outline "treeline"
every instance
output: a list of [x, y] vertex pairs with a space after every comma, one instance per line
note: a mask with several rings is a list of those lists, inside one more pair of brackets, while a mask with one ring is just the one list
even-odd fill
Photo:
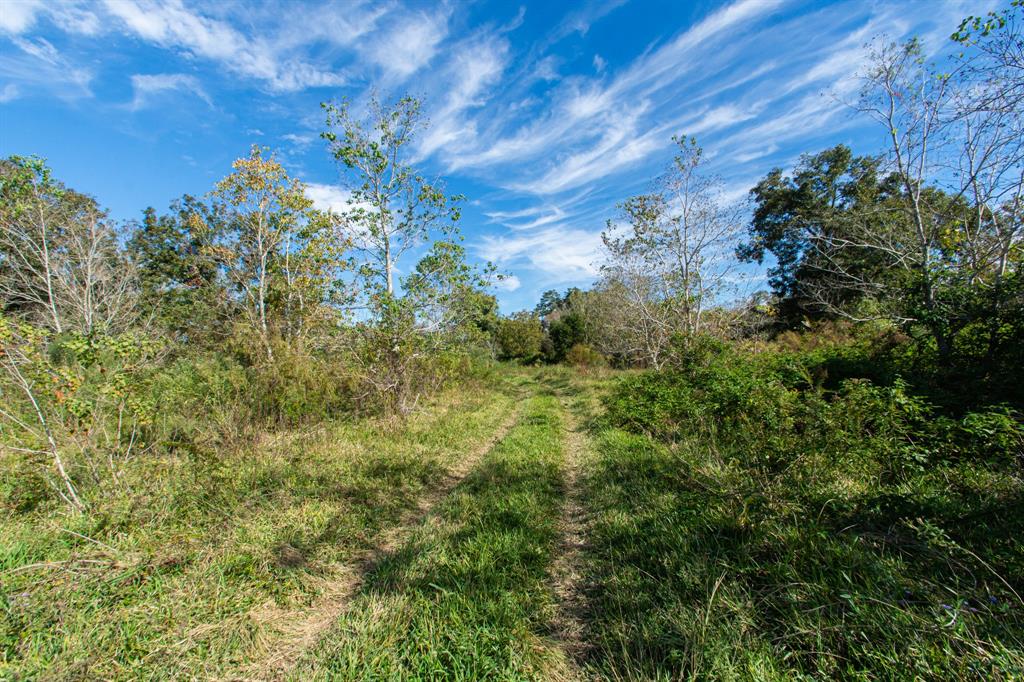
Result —
[[[559, 362], [571, 356], [571, 361], [661, 370], [672, 366], [679, 350], [705, 334], [755, 345], [799, 332], [827, 327], [835, 337], [870, 336], [863, 365], [875, 365], [875, 374], [901, 374], [938, 398], [1024, 405], [1020, 368], [1024, 363], [1024, 225], [1024, 57], [1021, 2], [1003, 11], [966, 19], [952, 37], [959, 52], [939, 66], [926, 63], [916, 39], [903, 44], [874, 43], [851, 108], [877, 125], [880, 153], [858, 156], [845, 145], [803, 155], [791, 172], [776, 167], [751, 189], [747, 211], [724, 204], [720, 180], [707, 171], [703, 152], [694, 139], [674, 138], [678, 150], [667, 172], [653, 182], [650, 192], [627, 199], [603, 235], [607, 254], [598, 283], [588, 291], [546, 292], [535, 309], [502, 322], [500, 344], [505, 357]], [[749, 294], [753, 264], [766, 265], [770, 290]]]
[[406, 98], [390, 104], [372, 101], [365, 119], [354, 116], [347, 103], [324, 105], [327, 123], [323, 136], [352, 195], [343, 214], [315, 209], [306, 189], [269, 150], [255, 146], [205, 197], [184, 196], [162, 215], [150, 207], [138, 223], [116, 224], [92, 198], [61, 184], [39, 158], [13, 156], [0, 162], [0, 399], [0, 441], [15, 475], [5, 478], [2, 492], [11, 506], [28, 509], [54, 493], [79, 511], [89, 505], [83, 485], [98, 494], [117, 481], [126, 463], [146, 452], [211, 450], [264, 428], [351, 413], [409, 413], [425, 395], [472, 371], [474, 357], [490, 356], [488, 334], [496, 317], [496, 299], [487, 292], [494, 271], [468, 265], [458, 228], [460, 197], [447, 195], [443, 186], [427, 179], [408, 162], [410, 146], [424, 122], [417, 100]]

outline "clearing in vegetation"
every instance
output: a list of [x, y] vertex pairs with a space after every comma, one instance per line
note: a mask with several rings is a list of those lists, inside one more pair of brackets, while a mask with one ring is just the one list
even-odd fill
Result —
[[[893, 400], [892, 392], [852, 387], [822, 403], [814, 388], [777, 386], [761, 375], [758, 389], [743, 388], [745, 373], [767, 371], [728, 355], [667, 374], [579, 373], [568, 369], [514, 370], [458, 394], [447, 393], [403, 425], [373, 420], [264, 439], [231, 458], [233, 477], [196, 478], [187, 460], [150, 473], [148, 524], [130, 529], [119, 525], [117, 500], [97, 516], [34, 518], [4, 525], [5, 670], [27, 679], [392, 679], [610, 680], [851, 678], [1010, 679], [1022, 669], [1019, 531], [1020, 479], [1011, 469], [959, 460], [919, 467], [892, 435], [908, 417], [906, 410], [881, 423], [878, 401]], [[790, 423], [767, 433], [774, 416], [745, 417], [779, 404], [791, 411]], [[828, 433], [800, 423], [799, 411], [813, 408]], [[717, 405], [712, 423], [694, 411]], [[781, 463], [772, 457], [780, 446], [794, 456]]]

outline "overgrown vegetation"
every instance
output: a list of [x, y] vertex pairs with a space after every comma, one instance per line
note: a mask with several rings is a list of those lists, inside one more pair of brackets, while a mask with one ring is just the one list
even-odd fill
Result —
[[[925, 62], [919, 42], [872, 44], [854, 110], [879, 124], [879, 150], [861, 155], [842, 145], [803, 155], [792, 170], [773, 169], [751, 189], [749, 210], [729, 205], [695, 138], [673, 137], [675, 158], [645, 193], [624, 200], [602, 235], [607, 252], [591, 289], [546, 290], [534, 309], [501, 316], [490, 286], [503, 275], [472, 263], [459, 231], [462, 200], [413, 166], [415, 138], [425, 124], [418, 100], [325, 103], [324, 139], [350, 198], [344, 212], [321, 211], [272, 150], [254, 146], [204, 197], [183, 196], [165, 215], [148, 208], [138, 223], [116, 224], [93, 199], [61, 184], [40, 158], [11, 156], [0, 164], [0, 675], [17, 679], [170, 679], [289, 674], [298, 679], [943, 679], [1024, 678], [1024, 372], [1024, 4], [1015, 0], [1002, 10], [966, 19], [953, 35], [957, 54], [939, 66]], [[307, 612], [322, 622], [282, 668], [269, 664], [287, 631]], [[566, 434], [565, 403], [587, 424], [589, 438]], [[768, 292], [745, 289], [754, 264], [766, 267]], [[571, 567], [554, 567], [567, 536], [578, 534], [583, 543], [561, 558]], [[579, 628], [571, 647], [558, 638], [569, 619]]]
[[975, 411], [956, 418], [942, 416], [898, 381], [884, 388], [858, 378], [828, 378], [826, 365], [850, 365], [846, 348], [799, 352], [779, 350], [752, 355], [717, 343], [686, 352], [674, 371], [636, 376], [616, 383], [606, 399], [608, 412], [596, 438], [599, 459], [586, 484], [594, 515], [589, 555], [591, 666], [602, 675], [617, 679], [735, 678], [786, 679], [797, 677], [972, 679], [1011, 678], [1024, 672], [1021, 586], [1020, 513], [1024, 490], [1019, 472], [1024, 435], [1019, 415], [1003, 408]]
[[[299, 609], [315, 601], [330, 585], [338, 568], [370, 546], [470, 451], [484, 444], [512, 406], [512, 390], [481, 385], [470, 395], [448, 394], [400, 425], [388, 419], [368, 419], [307, 430], [261, 434], [248, 441], [211, 444], [178, 443], [169, 456], [144, 459], [123, 470], [114, 488], [101, 498], [86, 487], [81, 492], [92, 501], [88, 515], [54, 515], [46, 505], [5, 515], [0, 524], [0, 569], [4, 578], [0, 611], [0, 676], [55, 679], [166, 679], [227, 675], [266, 655], [278, 612]], [[5, 495], [18, 499], [26, 494], [25, 481], [5, 481]]]

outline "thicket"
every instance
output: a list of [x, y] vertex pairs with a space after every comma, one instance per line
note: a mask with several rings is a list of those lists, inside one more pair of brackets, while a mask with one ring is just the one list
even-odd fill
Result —
[[305, 188], [268, 149], [253, 147], [205, 197], [182, 196], [164, 215], [149, 207], [139, 222], [115, 223], [95, 200], [63, 185], [40, 158], [13, 156], [0, 162], [0, 437], [5, 475], [0, 488], [0, 504], [21, 511], [58, 498], [79, 512], [117, 487], [127, 469], [140, 459], [230, 449], [251, 442], [260, 432], [347, 415], [411, 413], [423, 398], [479, 371], [490, 358], [497, 303], [488, 290], [494, 270], [469, 265], [458, 228], [460, 197], [451, 196], [408, 164], [409, 147], [424, 124], [417, 100], [405, 98], [391, 104], [371, 101], [366, 117], [356, 117], [345, 103], [327, 105], [325, 137], [351, 199], [343, 212], [316, 209]]
[[981, 405], [966, 397], [957, 413], [934, 405], [897, 378], [881, 385], [865, 377], [888, 373], [871, 359], [874, 343], [819, 343], [820, 335], [786, 339], [756, 352], [709, 338], [690, 343], [676, 354], [671, 369], [635, 374], [616, 381], [607, 395], [598, 444], [599, 459], [586, 485], [595, 514], [591, 537], [591, 664], [606, 676], [728, 678], [753, 669], [761, 679], [885, 677], [891, 679], [1012, 679], [1024, 672], [1024, 603], [1021, 599], [1024, 565], [1018, 539], [1022, 530], [1024, 431], [1020, 414], [1007, 405]]

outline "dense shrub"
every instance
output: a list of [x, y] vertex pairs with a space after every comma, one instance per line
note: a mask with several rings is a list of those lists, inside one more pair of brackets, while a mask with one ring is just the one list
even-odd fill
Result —
[[535, 317], [528, 315], [521, 315], [508, 318], [504, 318], [499, 321], [495, 337], [498, 348], [498, 354], [501, 359], [516, 360], [525, 363], [533, 362], [540, 357], [545, 336], [540, 321]]
[[771, 349], [754, 352], [699, 339], [677, 347], [671, 371], [625, 375], [606, 397], [608, 427], [600, 430], [596, 468], [587, 479], [587, 500], [595, 511], [585, 552], [592, 564], [587, 638], [592, 666], [609, 679], [744, 679], [752, 674], [759, 679], [1017, 679], [1024, 670], [1020, 578], [1024, 571], [1018, 539], [1022, 533], [1020, 457], [1024, 447], [1021, 414], [1006, 406], [978, 404], [976, 396], [960, 396], [963, 414], [932, 403], [919, 387], [895, 377], [881, 383], [857, 374], [878, 375], [868, 361], [872, 350], [855, 338], [815, 344], [795, 335]]
[[607, 367], [608, 363], [605, 357], [599, 352], [588, 344], [581, 343], [577, 343], [570, 348], [565, 355], [564, 361], [568, 364], [580, 368], [590, 368]]
[[554, 363], [567, 361], [570, 350], [577, 345], [585, 342], [586, 338], [585, 321], [582, 315], [571, 312], [551, 322], [548, 329], [548, 336], [550, 340], [547, 360]]
[[1017, 414], [1005, 407], [978, 407], [961, 417], [948, 417], [898, 378], [882, 386], [862, 374], [878, 376], [879, 372], [858, 372], [869, 360], [860, 346], [825, 346], [806, 351], [747, 353], [716, 341], [700, 341], [678, 351], [673, 370], [625, 377], [607, 399], [611, 424], [671, 441], [686, 433], [703, 433], [743, 455], [783, 464], [805, 452], [831, 452], [850, 459], [862, 455], [884, 459], [887, 470], [896, 471], [931, 458], [968, 457], [1010, 460], [1023, 449], [1024, 431]]

